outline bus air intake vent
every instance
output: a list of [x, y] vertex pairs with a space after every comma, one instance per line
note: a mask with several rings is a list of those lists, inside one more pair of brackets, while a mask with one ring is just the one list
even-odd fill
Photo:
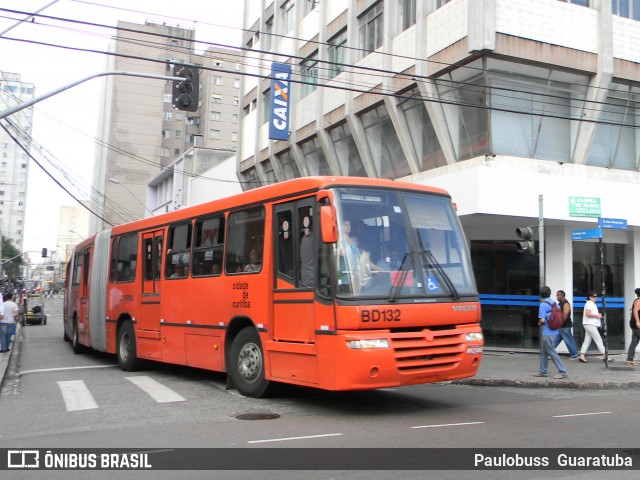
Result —
[[395, 334], [391, 336], [391, 343], [394, 353], [397, 368], [401, 372], [412, 373], [436, 371], [440, 371], [455, 367], [461, 361], [464, 348], [462, 344], [462, 335], [451, 330], [432, 331], [425, 329], [420, 332]]

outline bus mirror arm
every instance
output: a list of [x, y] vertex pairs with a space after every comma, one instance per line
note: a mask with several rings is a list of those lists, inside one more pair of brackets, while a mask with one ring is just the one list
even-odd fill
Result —
[[328, 205], [320, 206], [320, 215], [322, 238], [323, 242], [328, 243], [337, 243], [338, 239], [337, 217], [336, 214], [335, 207]]

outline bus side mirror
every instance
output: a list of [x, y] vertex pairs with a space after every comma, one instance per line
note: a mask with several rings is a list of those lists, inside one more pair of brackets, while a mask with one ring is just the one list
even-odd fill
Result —
[[338, 233], [335, 207], [328, 205], [320, 206], [320, 216], [322, 239], [324, 243], [336, 243], [338, 240]]

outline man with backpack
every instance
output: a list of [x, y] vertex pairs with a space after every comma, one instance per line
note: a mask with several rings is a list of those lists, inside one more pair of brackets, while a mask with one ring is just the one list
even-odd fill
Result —
[[543, 298], [539, 308], [538, 319], [538, 323], [541, 327], [540, 344], [540, 360], [539, 371], [533, 374], [534, 377], [547, 377], [548, 367], [548, 359], [551, 358], [560, 373], [554, 375], [553, 379], [564, 379], [568, 378], [567, 371], [554, 346], [554, 342], [559, 335], [559, 330], [563, 320], [560, 320], [560, 326], [550, 325], [552, 318], [552, 312], [556, 317], [563, 312], [554, 312], [559, 310], [558, 306], [553, 300], [549, 300], [551, 293], [551, 289], [547, 286], [540, 288], [540, 297]]
[[566, 299], [566, 293], [562, 290], [558, 290], [556, 296], [559, 306], [563, 313], [565, 320], [562, 326], [559, 330], [559, 334], [554, 341], [554, 348], [557, 348], [560, 343], [564, 341], [571, 358], [576, 359], [580, 356], [572, 332], [571, 305]]

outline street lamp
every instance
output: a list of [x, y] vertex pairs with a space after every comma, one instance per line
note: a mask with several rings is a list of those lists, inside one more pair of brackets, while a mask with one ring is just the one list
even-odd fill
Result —
[[124, 184], [118, 180], [114, 178], [108, 178], [109, 182], [122, 186], [139, 204], [143, 206], [147, 213], [151, 216], [153, 216], [153, 214], [142, 201], [140, 201], [138, 197]]

